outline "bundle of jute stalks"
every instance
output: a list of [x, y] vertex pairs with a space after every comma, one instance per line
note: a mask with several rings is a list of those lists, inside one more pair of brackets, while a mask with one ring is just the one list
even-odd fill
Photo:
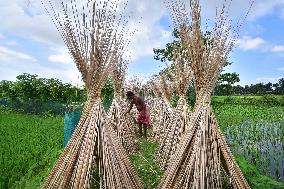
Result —
[[229, 53], [232, 49], [237, 39], [240, 25], [233, 29], [225, 5], [217, 16], [210, 35], [204, 40], [205, 33], [201, 29], [201, 8], [198, 0], [190, 0], [190, 14], [187, 12], [186, 7], [182, 1], [173, 1], [169, 0], [167, 4], [175, 27], [178, 31], [180, 35], [182, 47], [186, 50], [186, 56], [189, 66], [193, 73], [194, 83], [196, 96], [196, 103], [193, 109], [193, 112], [188, 123], [188, 129], [185, 130], [177, 149], [171, 160], [158, 188], [162, 189], [167, 188], [196, 188], [201, 189], [209, 188], [213, 189], [222, 188], [226, 185], [235, 188], [250, 188], [239, 168], [232, 154], [218, 125], [211, 107], [211, 95], [219, 75], [227, 61]]
[[80, 120], [72, 136], [48, 177], [43, 186], [45, 188], [79, 188], [77, 189], [91, 188], [92, 184], [92, 169], [96, 167], [99, 172], [100, 188], [131, 188], [135, 189], [144, 187], [136, 174], [129, 160], [126, 152], [122, 144], [105, 112], [100, 99], [101, 90], [110, 74], [115, 67], [119, 57], [123, 54], [128, 43], [127, 35], [132, 32], [126, 28], [129, 17], [122, 15], [125, 5], [116, 0], [112, 1], [94, 0], [80, 2], [78, 1], [61, 2], [61, 6], [56, 5], [57, 1], [52, 2], [43, 0], [43, 4], [51, 17], [70, 53], [77, 67], [81, 74], [87, 90], [87, 101]]

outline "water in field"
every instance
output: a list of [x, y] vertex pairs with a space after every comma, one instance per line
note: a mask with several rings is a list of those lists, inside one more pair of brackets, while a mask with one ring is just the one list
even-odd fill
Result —
[[284, 182], [284, 143], [284, 121], [277, 122], [271, 123], [265, 121], [256, 123], [250, 122], [245, 122], [241, 124], [228, 127], [224, 130], [226, 137], [227, 141], [231, 149], [234, 154], [239, 154], [245, 157], [248, 161], [256, 166], [261, 173], [282, 182]]

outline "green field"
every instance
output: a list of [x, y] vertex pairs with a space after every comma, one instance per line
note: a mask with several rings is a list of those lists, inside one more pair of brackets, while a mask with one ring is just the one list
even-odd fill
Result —
[[[38, 116], [18, 113], [2, 108], [0, 110], [0, 163], [0, 188], [38, 188], [48, 174], [62, 150], [63, 136], [63, 116]], [[217, 119], [222, 129], [232, 125], [237, 125], [247, 120], [256, 121], [262, 120], [271, 121], [276, 121], [283, 120], [284, 112], [284, 107], [280, 106], [266, 107], [268, 106], [222, 104], [221, 106], [215, 104], [214, 109]], [[157, 165], [153, 160], [153, 155], [157, 146], [146, 140], [139, 140], [139, 151], [130, 157], [138, 174], [144, 181], [146, 188], [153, 188], [157, 185], [162, 174]], [[260, 174], [255, 167], [247, 163], [242, 156], [236, 158], [247, 180], [253, 188], [272, 188], [280, 183]]]
[[58, 156], [62, 152], [63, 134], [63, 117], [48, 117], [31, 115], [19, 114], [12, 111], [7, 111], [2, 108], [0, 110], [0, 162], [0, 188], [37, 188], [43, 180], [48, 174]]
[[222, 129], [228, 126], [235, 125], [237, 125], [244, 122], [245, 121], [268, 121], [272, 122], [279, 121], [284, 119], [284, 106], [275, 106], [271, 107], [252, 105], [240, 105], [222, 104], [222, 106], [218, 105], [216, 105], [213, 107], [215, 115], [217, 118], [219, 125]]

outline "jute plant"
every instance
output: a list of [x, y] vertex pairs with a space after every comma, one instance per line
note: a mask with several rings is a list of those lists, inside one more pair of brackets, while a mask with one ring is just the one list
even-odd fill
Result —
[[124, 36], [128, 19], [118, 12], [119, 1], [105, 1], [101, 0], [95, 1], [87, 1], [81, 2], [72, 0], [67, 3], [61, 1], [61, 8], [47, 0], [42, 3], [51, 17], [70, 53], [79, 71], [80, 71], [87, 90], [87, 101], [80, 120], [72, 136], [48, 177], [43, 186], [45, 188], [91, 188], [91, 170], [95, 167], [99, 169], [100, 184], [100, 188], [143, 188], [141, 183], [134, 170], [120, 141], [107, 118], [100, 100], [100, 93], [112, 69], [117, 56], [123, 53], [124, 47], [128, 43]]
[[113, 127], [121, 141], [123, 146], [127, 152], [129, 154], [133, 153], [137, 148], [137, 139], [135, 133], [135, 124], [133, 118], [128, 115], [124, 114], [127, 110], [128, 106], [126, 101], [123, 97], [125, 92], [122, 87], [125, 79], [126, 70], [127, 66], [127, 62], [121, 58], [116, 62], [116, 63], [112, 73], [112, 78], [114, 86], [114, 98], [110, 107], [108, 114], [109, 118], [112, 123]]
[[201, 17], [199, 0], [190, 0], [191, 11], [188, 15], [183, 2], [169, 0], [168, 7], [175, 27], [180, 33], [182, 45], [186, 50], [187, 55], [186, 57], [194, 76], [195, 90], [197, 97], [192, 116], [188, 124], [190, 129], [185, 131], [184, 135], [173, 158], [158, 187], [162, 189], [167, 188], [213, 188], [222, 188], [229, 180], [229, 185], [234, 188], [250, 188], [233, 157], [222, 133], [219, 128], [210, 104], [211, 100], [211, 95], [217, 79], [236, 41], [240, 27], [239, 23], [234, 31], [225, 6], [222, 7], [221, 13], [217, 14], [215, 23], [209, 41], [203, 41], [203, 34], [201, 30]]

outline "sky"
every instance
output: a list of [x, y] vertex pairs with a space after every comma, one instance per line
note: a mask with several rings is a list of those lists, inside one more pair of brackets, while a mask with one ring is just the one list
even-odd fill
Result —
[[[0, 0], [0, 80], [8, 80], [15, 81], [17, 75], [24, 73], [36, 74], [40, 77], [51, 78], [57, 78], [65, 82], [69, 82], [75, 85], [80, 85], [82, 84], [79, 72], [68, 53], [64, 44], [50, 18], [44, 10], [42, 4], [37, 0], [12, 0], [8, 1]], [[230, 55], [229, 61], [234, 63], [224, 69], [227, 72], [237, 72], [240, 76], [240, 85], [252, 84], [261, 82], [265, 83], [269, 82], [276, 83], [280, 77], [284, 77], [284, 0], [256, 0], [241, 32], [236, 47]], [[129, 46], [129, 52], [131, 52], [131, 63], [128, 68], [128, 77], [136, 75], [146, 80], [153, 74], [157, 73], [166, 65], [154, 59], [153, 48], [164, 48], [165, 44], [173, 40], [172, 33], [173, 28], [170, 21], [168, 12], [162, 0], [129, 0], [129, 4], [128, 9], [136, 14], [130, 20], [134, 23], [138, 30], [133, 37]], [[201, 7], [203, 22], [204, 23], [205, 19], [214, 20], [214, 15], [216, 11], [216, 7], [220, 7], [222, 0], [201, 0]], [[232, 0], [230, 11], [230, 15], [233, 20], [237, 20], [241, 16], [245, 14], [250, 4], [248, 0]]]

